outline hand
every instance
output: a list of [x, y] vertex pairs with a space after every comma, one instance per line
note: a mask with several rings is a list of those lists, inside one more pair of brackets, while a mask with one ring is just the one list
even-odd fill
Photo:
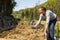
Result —
[[37, 27], [37, 25], [33, 25], [33, 27]]
[[44, 35], [47, 36], [47, 33], [45, 31]]
[[44, 30], [44, 34], [46, 38], [47, 35], [46, 30]]
[[45, 35], [47, 35], [48, 30], [46, 25], [44, 32]]
[[44, 40], [47, 40], [47, 34], [45, 30], [44, 35]]

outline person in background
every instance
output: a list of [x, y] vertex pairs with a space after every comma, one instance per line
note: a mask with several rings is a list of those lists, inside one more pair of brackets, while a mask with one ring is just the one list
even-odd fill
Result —
[[49, 35], [47, 37], [48, 39], [46, 40], [54, 40], [54, 28], [57, 21], [57, 15], [53, 12], [50, 10], [48, 10], [44, 7], [40, 7], [39, 9], [40, 15], [39, 19], [36, 24], [36, 25], [33, 26], [36, 27], [37, 27], [38, 24], [41, 23], [42, 17], [45, 16], [46, 18], [46, 22], [44, 31], [45, 35]]

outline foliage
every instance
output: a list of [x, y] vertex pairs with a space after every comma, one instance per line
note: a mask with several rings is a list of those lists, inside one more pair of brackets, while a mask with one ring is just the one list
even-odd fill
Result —
[[13, 12], [12, 11], [16, 4], [15, 0], [0, 0], [0, 16], [9, 15]]
[[55, 30], [55, 35], [58, 39], [60, 36], [60, 24], [59, 21], [56, 25]]
[[[40, 6], [43, 6], [57, 14], [58, 18], [58, 20], [60, 20], [59, 16], [60, 18], [60, 0], [49, 0], [43, 4], [39, 5], [36, 6], [32, 8], [28, 8], [17, 11], [13, 12], [13, 14], [12, 15], [16, 18], [23, 20], [29, 21], [30, 22], [34, 20], [37, 20], [39, 18], [39, 14], [40, 15], [38, 10]], [[58, 34], [59, 32], [58, 31], [59, 29], [57, 24], [57, 29], [55, 31], [56, 35], [59, 36]], [[45, 18], [44, 19], [45, 21]]]
[[38, 19], [40, 14], [39, 14], [38, 10], [40, 6], [43, 6], [50, 10], [51, 10], [55, 13], [57, 14], [58, 18], [58, 20], [60, 20], [59, 16], [60, 18], [60, 6], [59, 8], [60, 4], [60, 0], [49, 0], [43, 4], [39, 5], [36, 6], [32, 8], [28, 8], [24, 9], [14, 12], [13, 16], [14, 14], [15, 18], [16, 16], [20, 19], [22, 20], [26, 20], [30, 21], [33, 20]]

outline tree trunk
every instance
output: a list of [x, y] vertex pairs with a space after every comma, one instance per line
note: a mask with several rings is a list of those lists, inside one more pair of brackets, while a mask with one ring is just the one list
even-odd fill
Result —
[[15, 27], [17, 23], [17, 20], [11, 15], [14, 7], [16, 3], [14, 0], [0, 0], [0, 32], [4, 30], [5, 30]]

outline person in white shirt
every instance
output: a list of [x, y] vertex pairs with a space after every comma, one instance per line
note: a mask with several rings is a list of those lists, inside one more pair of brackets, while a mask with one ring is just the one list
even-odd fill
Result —
[[41, 7], [39, 8], [40, 16], [38, 21], [35, 26], [34, 24], [34, 27], [37, 27], [38, 24], [41, 23], [42, 17], [45, 16], [46, 17], [46, 21], [45, 30], [44, 29], [45, 36], [47, 33], [48, 36], [47, 37], [48, 39], [46, 40], [54, 40], [54, 27], [56, 23], [57, 19], [57, 15], [51, 11], [46, 9], [45, 7]]

